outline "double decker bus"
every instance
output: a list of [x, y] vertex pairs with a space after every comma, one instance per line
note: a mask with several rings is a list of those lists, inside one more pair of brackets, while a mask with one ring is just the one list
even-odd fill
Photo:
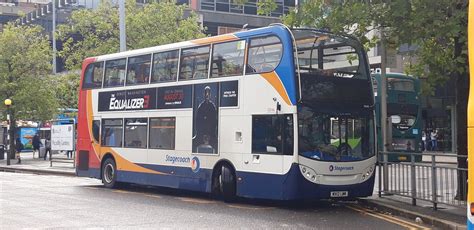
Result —
[[469, 64], [470, 81], [468, 105], [467, 117], [468, 121], [468, 178], [471, 178], [471, 182], [468, 182], [467, 212], [467, 226], [469, 230], [474, 230], [474, 183], [472, 182], [474, 177], [474, 111], [474, 49], [474, 4], [469, 4], [468, 13], [468, 46]]
[[84, 60], [79, 100], [76, 175], [101, 179], [105, 187], [114, 187], [119, 183], [132, 183], [214, 193], [230, 201], [234, 196], [280, 200], [337, 198], [370, 196], [373, 192], [376, 147], [373, 92], [366, 54], [359, 42], [352, 37], [335, 35], [312, 29], [291, 29], [279, 24], [252, 30], [90, 58]]
[[[388, 161], [392, 162], [401, 161], [411, 161], [410, 153], [422, 153], [422, 121], [420, 91], [420, 82], [417, 78], [403, 74], [395, 73], [386, 73], [387, 89], [386, 88], [387, 100], [387, 116], [391, 121], [392, 126], [388, 128], [388, 132], [392, 135], [388, 135], [387, 143], [389, 143], [387, 150], [394, 152], [407, 153], [406, 155], [402, 154], [388, 154]], [[378, 144], [379, 151], [382, 151], [383, 146], [382, 143], [381, 120], [380, 116], [381, 112], [380, 101], [381, 90], [379, 86], [381, 79], [381, 74], [372, 74], [374, 85], [377, 118]], [[415, 155], [415, 161], [421, 161], [422, 155]]]

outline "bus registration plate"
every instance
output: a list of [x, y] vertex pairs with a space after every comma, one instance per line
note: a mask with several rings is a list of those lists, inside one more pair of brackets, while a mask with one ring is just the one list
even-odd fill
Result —
[[330, 197], [348, 197], [348, 191], [331, 191], [330, 193]]

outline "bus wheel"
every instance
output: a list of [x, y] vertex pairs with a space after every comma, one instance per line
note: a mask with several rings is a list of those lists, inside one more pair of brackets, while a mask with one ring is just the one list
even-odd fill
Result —
[[225, 164], [224, 163], [221, 167], [221, 173], [220, 171], [219, 181], [220, 191], [225, 202], [231, 202], [235, 200], [236, 192], [236, 179], [235, 174], [232, 169], [232, 168]]
[[109, 158], [107, 159], [106, 159], [102, 166], [102, 182], [106, 188], [112, 188], [116, 187], [117, 184], [116, 181], [117, 176], [116, 171], [116, 164], [113, 158]]

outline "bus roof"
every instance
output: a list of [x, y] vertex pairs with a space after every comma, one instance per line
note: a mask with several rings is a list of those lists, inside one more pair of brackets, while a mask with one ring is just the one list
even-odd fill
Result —
[[109, 54], [86, 58], [86, 59], [95, 59], [95, 61], [101, 61], [139, 55], [147, 54], [159, 51], [163, 51], [196, 46], [229, 41], [233, 41], [253, 36], [263, 35], [272, 33], [275, 34], [280, 34], [286, 31], [285, 26], [279, 24], [275, 24], [265, 27], [259, 28], [246, 31], [241, 31], [232, 33], [209, 37], [174, 43], [139, 49]]

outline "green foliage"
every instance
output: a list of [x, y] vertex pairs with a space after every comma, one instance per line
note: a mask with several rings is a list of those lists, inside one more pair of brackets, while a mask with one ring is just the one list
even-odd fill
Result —
[[[68, 23], [59, 27], [58, 31], [59, 37], [64, 43], [60, 56], [64, 58], [68, 69], [79, 69], [84, 58], [92, 56], [96, 56], [111, 53], [119, 52], [119, 20], [117, 7], [109, 1], [102, 1], [100, 5], [96, 10], [84, 9], [73, 12]], [[185, 6], [176, 5], [173, 1], [146, 4], [142, 7], [136, 5], [136, 1], [131, 0], [127, 0], [126, 5], [126, 21], [127, 49], [136, 49], [182, 41], [204, 37], [196, 15], [192, 13], [185, 19], [184, 14]]]
[[[466, 44], [467, 8], [465, 1], [439, 0], [435, 1], [429, 0], [399, 0], [385, 1], [379, 0], [371, 1], [349, 0], [341, 1], [313, 0], [306, 2], [283, 18], [284, 23], [290, 26], [306, 26], [329, 29], [336, 33], [349, 33], [359, 38], [366, 48], [374, 47], [381, 37], [379, 31], [384, 31], [383, 37], [388, 45], [398, 47], [404, 43], [418, 47], [408, 59], [417, 61], [408, 65], [408, 73], [428, 79], [426, 89], [431, 90], [432, 86], [444, 83], [449, 77], [463, 75], [467, 70], [467, 48]], [[375, 35], [371, 31], [378, 31]]]
[[[57, 104], [55, 99], [53, 79], [49, 75], [51, 71], [51, 64], [52, 56], [48, 37], [44, 35], [43, 29], [38, 26], [16, 26], [8, 23], [0, 34], [0, 99], [3, 100], [9, 98], [13, 100], [12, 110], [17, 119], [38, 120], [49, 120], [57, 110]], [[5, 108], [2, 102], [1, 107]]]
[[60, 108], [66, 109], [67, 108], [77, 108], [79, 84], [80, 80], [80, 72], [70, 72], [68, 73], [55, 76], [56, 80], [56, 97], [58, 101]]
[[262, 15], [270, 16], [271, 12], [277, 9], [278, 6], [274, 0], [259, 0], [257, 3], [257, 14]]

